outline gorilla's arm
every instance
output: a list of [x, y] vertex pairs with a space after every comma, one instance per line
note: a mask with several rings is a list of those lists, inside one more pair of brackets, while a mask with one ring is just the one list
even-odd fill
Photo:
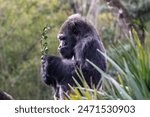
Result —
[[61, 85], [62, 82], [66, 84], [68, 84], [71, 80], [75, 70], [75, 64], [76, 64], [74, 60], [61, 59], [63, 58], [56, 56], [43, 56], [42, 59], [42, 77], [44, 81], [47, 85], [51, 85], [55, 86], [57, 84]]
[[75, 57], [76, 61], [78, 61], [79, 62], [83, 69], [95, 69], [86, 61], [87, 59], [90, 60], [92, 62], [104, 71], [106, 70], [106, 60], [104, 56], [97, 51], [98, 49], [103, 52], [105, 53], [105, 51], [103, 45], [101, 43], [99, 38], [94, 38], [94, 39], [90, 37], [87, 37], [83, 39], [82, 38], [81, 42], [79, 42], [75, 48]]

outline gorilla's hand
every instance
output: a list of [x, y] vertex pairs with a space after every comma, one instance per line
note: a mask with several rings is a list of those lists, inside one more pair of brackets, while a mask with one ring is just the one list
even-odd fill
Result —
[[41, 72], [42, 78], [47, 85], [46, 80], [48, 76], [47, 71], [46, 73], [47, 65], [47, 59], [46, 61], [47, 57], [48, 56], [44, 55], [41, 57], [41, 64], [42, 62], [41, 67]]
[[51, 56], [43, 55], [41, 58], [42, 65], [41, 68], [41, 73], [43, 80], [47, 85], [54, 84], [56, 83], [56, 80], [54, 76], [56, 75], [57, 71], [55, 70], [58, 70], [59, 64], [61, 62], [61, 58], [56, 56]]

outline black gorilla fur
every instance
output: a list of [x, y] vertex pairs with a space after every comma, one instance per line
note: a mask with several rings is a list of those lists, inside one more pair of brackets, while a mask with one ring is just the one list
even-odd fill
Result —
[[95, 86], [96, 88], [101, 78], [100, 72], [99, 74], [96, 69], [89, 64], [86, 60], [87, 59], [94, 63], [96, 65], [104, 71], [106, 70], [106, 59], [96, 50], [98, 49], [103, 52], [105, 52], [105, 50], [96, 30], [89, 22], [78, 14], [77, 14], [70, 16], [64, 23], [61, 28], [58, 35], [58, 39], [60, 40], [60, 45], [58, 49], [61, 55], [61, 57], [57, 56], [46, 56], [46, 55], [42, 57], [42, 77], [44, 81], [47, 85], [51, 85], [54, 87], [55, 91], [55, 96], [59, 98], [63, 95], [64, 96], [62, 92], [66, 92], [70, 90], [68, 84], [72, 85], [70, 86], [75, 86], [75, 85], [74, 81], [72, 77], [73, 77], [81, 84], [82, 84], [78, 77], [76, 73], [77, 68], [79, 65], [81, 69], [85, 78], [85, 79], [90, 87]]
[[13, 99], [12, 96], [11, 96], [5, 92], [0, 90], [0, 100], [12, 100]]

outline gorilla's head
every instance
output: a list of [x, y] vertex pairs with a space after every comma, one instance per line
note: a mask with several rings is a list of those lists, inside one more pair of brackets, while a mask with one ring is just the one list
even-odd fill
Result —
[[60, 41], [60, 45], [59, 45], [58, 49], [60, 53], [64, 58], [71, 59], [74, 55], [74, 48], [79, 40], [87, 36], [86, 34], [91, 34], [90, 30], [91, 31], [93, 31], [93, 27], [90, 25], [89, 24], [85, 19], [80, 16], [82, 15], [76, 14], [72, 15], [64, 22], [64, 23], [61, 27], [57, 37]]

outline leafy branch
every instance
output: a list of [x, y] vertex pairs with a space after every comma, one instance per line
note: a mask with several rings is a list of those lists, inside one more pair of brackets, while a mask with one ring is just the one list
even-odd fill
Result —
[[53, 26], [45, 26], [43, 29], [43, 30], [40, 42], [41, 44], [41, 54], [43, 55], [47, 55], [48, 53], [48, 44], [47, 40], [48, 38], [47, 33], [51, 32], [49, 31], [52, 30]]

